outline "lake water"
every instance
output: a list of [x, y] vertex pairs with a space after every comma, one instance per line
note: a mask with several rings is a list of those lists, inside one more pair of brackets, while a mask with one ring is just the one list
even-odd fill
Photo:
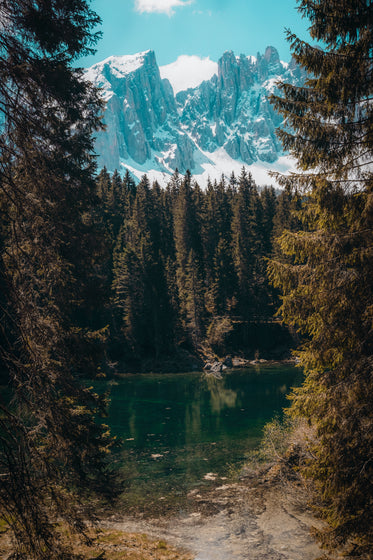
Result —
[[122, 439], [124, 445], [117, 458], [124, 476], [126, 489], [123, 495], [128, 508], [140, 508], [164, 500], [183, 498], [191, 488], [211, 484], [210, 479], [215, 477], [220, 483], [240, 469], [247, 453], [259, 444], [263, 426], [287, 405], [286, 395], [291, 387], [299, 384], [302, 374], [296, 367], [282, 366], [255, 366], [250, 369], [226, 371], [221, 380], [201, 373], [128, 375], [111, 384], [111, 401], [108, 421], [113, 433]]

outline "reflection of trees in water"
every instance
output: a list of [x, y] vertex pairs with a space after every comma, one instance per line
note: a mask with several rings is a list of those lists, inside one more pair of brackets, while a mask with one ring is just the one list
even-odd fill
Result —
[[185, 479], [190, 480], [196, 477], [196, 472], [200, 469], [202, 464], [207, 464], [209, 455], [212, 450], [208, 451], [205, 444], [209, 441], [212, 433], [219, 434], [220, 414], [225, 408], [235, 408], [238, 404], [238, 396], [236, 391], [225, 387], [226, 379], [217, 379], [211, 376], [201, 379], [195, 391], [193, 402], [189, 402], [185, 408], [185, 449], [193, 452], [183, 455], [183, 464], [185, 471]]
[[193, 403], [189, 403], [185, 410], [185, 443], [188, 444], [196, 442], [195, 434], [201, 433], [201, 408], [205, 405], [201, 401], [202, 396], [200, 391], [198, 400], [197, 398]]
[[276, 375], [266, 375], [266, 370], [263, 366], [260, 376], [251, 370], [246, 376], [243, 372], [224, 374], [221, 379], [206, 375], [170, 378], [166, 376], [154, 379], [154, 383], [150, 383], [148, 378], [139, 377], [137, 383], [124, 381], [117, 391], [111, 410], [111, 424], [123, 439], [123, 446], [116, 459], [123, 477], [125, 490], [123, 500], [132, 507], [142, 508], [162, 497], [179, 496], [180, 492], [187, 492], [198, 483], [206, 484], [204, 477], [208, 472], [225, 472], [228, 461], [232, 465], [259, 441], [262, 425], [286, 404], [284, 398], [290, 384], [294, 384], [294, 376], [287, 383], [281, 369]]
[[131, 438], [137, 438], [138, 432], [138, 430], [136, 424], [137, 420], [137, 416], [136, 411], [132, 405], [130, 407], [128, 421], [128, 427], [129, 433]]
[[196, 435], [209, 429], [204, 424], [204, 412], [208, 407], [214, 415], [219, 415], [224, 408], [234, 408], [240, 405], [238, 401], [238, 396], [237, 392], [225, 387], [226, 379], [218, 379], [212, 376], [206, 376], [200, 385], [198, 393], [195, 394], [195, 400], [185, 408], [185, 445], [192, 444], [196, 441]]
[[211, 410], [216, 413], [220, 413], [224, 408], [233, 408], [238, 405], [237, 400], [238, 397], [237, 392], [232, 390], [225, 387], [226, 379], [218, 379], [212, 376], [206, 376], [206, 383], [208, 388], [210, 392], [211, 400]]

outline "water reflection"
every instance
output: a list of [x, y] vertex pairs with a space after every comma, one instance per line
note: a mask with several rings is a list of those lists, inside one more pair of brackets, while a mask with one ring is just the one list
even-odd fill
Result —
[[218, 379], [213, 376], [206, 376], [205, 381], [210, 392], [211, 397], [211, 410], [216, 413], [220, 413], [224, 408], [233, 408], [240, 405], [237, 402], [237, 391], [231, 390], [233, 389], [226, 388], [227, 377], [223, 377], [222, 379]]
[[231, 465], [239, 464], [244, 458], [246, 451], [258, 444], [263, 425], [286, 405], [286, 394], [299, 378], [299, 369], [277, 367], [230, 372], [219, 379], [201, 374], [149, 375], [139, 375], [122, 378], [111, 390], [111, 403], [108, 421], [114, 434], [120, 436], [124, 443], [119, 459], [128, 485], [127, 492], [137, 502], [142, 497], [156, 494], [161, 497], [170, 492], [176, 494], [185, 493], [193, 484], [206, 483], [204, 476], [211, 471], [225, 477], [229, 466], [226, 459]]

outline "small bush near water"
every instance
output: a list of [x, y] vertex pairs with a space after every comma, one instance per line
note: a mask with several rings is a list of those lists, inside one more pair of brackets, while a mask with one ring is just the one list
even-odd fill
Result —
[[308, 447], [308, 443], [313, 439], [311, 431], [304, 423], [286, 416], [282, 420], [277, 416], [263, 427], [263, 436], [259, 447], [248, 454], [246, 464], [243, 470], [244, 475], [250, 471], [261, 469], [266, 466], [270, 467], [276, 464], [281, 463], [286, 464], [295, 471], [297, 466], [311, 457]]

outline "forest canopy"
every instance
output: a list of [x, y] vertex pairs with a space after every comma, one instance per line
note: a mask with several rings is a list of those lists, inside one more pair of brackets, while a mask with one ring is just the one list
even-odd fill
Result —
[[250, 174], [243, 169], [240, 176], [208, 183], [205, 190], [201, 189], [188, 171], [183, 178], [177, 171], [163, 190], [156, 181], [151, 186], [146, 175], [137, 186], [128, 172], [121, 178], [117, 172], [110, 176], [104, 168], [97, 177], [98, 194], [102, 203], [102, 220], [110, 250], [105, 260], [107, 299], [103, 311], [109, 324], [108, 355], [119, 370], [165, 367], [165, 360], [176, 354], [180, 357], [180, 349], [192, 355], [203, 357], [207, 350], [221, 356], [242, 351], [251, 360], [258, 351], [262, 357], [282, 358], [288, 355], [292, 340], [288, 332], [275, 322], [274, 315], [279, 303], [277, 293], [269, 284], [266, 272], [266, 258], [272, 255], [273, 237], [280, 234], [285, 224], [293, 228], [296, 222], [291, 215], [292, 199], [286, 191], [278, 195], [272, 187], [257, 188]]

